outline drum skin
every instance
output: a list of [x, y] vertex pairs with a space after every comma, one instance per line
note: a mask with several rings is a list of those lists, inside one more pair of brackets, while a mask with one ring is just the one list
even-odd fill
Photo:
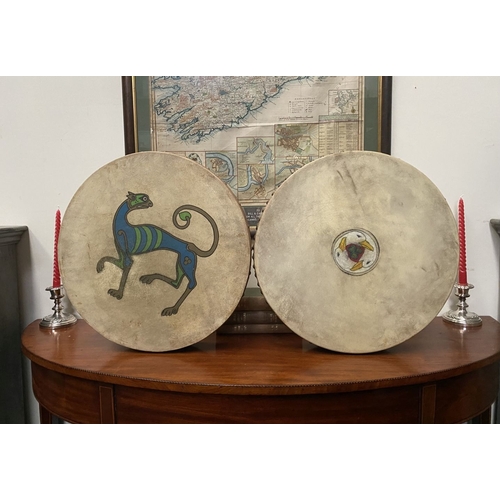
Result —
[[62, 281], [69, 299], [82, 318], [107, 339], [124, 346], [142, 351], [170, 351], [192, 345], [215, 331], [233, 312], [245, 290], [251, 262], [250, 234], [242, 209], [228, 187], [207, 169], [191, 160], [170, 153], [144, 152], [129, 155], [115, 160], [99, 169], [86, 180], [72, 198], [63, 218], [59, 242], [59, 253]]
[[372, 152], [349, 152], [324, 157], [309, 163], [291, 176], [278, 188], [263, 213], [255, 237], [254, 260], [256, 276], [263, 294], [272, 308], [285, 324], [300, 336], [318, 346], [343, 353], [366, 353], [380, 351], [404, 342], [427, 326], [443, 307], [451, 292], [456, 278], [459, 254], [457, 225], [449, 206], [437, 187], [421, 172], [404, 161], [388, 155]]

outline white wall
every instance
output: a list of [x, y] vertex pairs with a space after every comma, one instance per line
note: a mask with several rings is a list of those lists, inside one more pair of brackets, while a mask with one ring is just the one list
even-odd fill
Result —
[[[77, 188], [98, 168], [124, 154], [120, 77], [0, 77], [0, 180], [2, 188], [0, 199], [0, 225], [28, 225], [29, 233], [19, 244], [21, 318], [22, 326], [50, 313], [52, 305], [44, 288], [51, 285], [53, 249], [54, 215], [58, 207], [63, 214]], [[500, 150], [498, 142], [500, 135], [500, 77], [394, 77], [393, 98], [393, 128], [392, 153], [424, 172], [440, 189], [455, 213], [459, 197], [464, 197], [466, 216], [468, 278], [475, 287], [469, 301], [470, 309], [480, 314], [499, 318], [499, 238], [489, 225], [490, 218], [500, 218]], [[30, 421], [38, 422], [37, 405], [28, 389]]]
[[[500, 77], [395, 77], [393, 92], [393, 116], [392, 155], [403, 159], [426, 174], [439, 188], [456, 214], [459, 197], [464, 198], [467, 242], [467, 257], [468, 281], [475, 286], [468, 301], [471, 310], [481, 315], [488, 315], [499, 319], [499, 250], [500, 238], [490, 226], [490, 219], [500, 217]], [[447, 307], [456, 303], [449, 301]]]
[[[24, 236], [18, 246], [18, 260], [20, 279], [21, 322], [23, 327], [35, 320], [52, 313], [53, 304], [44, 288], [52, 285], [54, 226], [55, 211], [59, 208], [63, 214], [75, 191], [96, 169], [124, 154], [123, 128], [120, 77], [0, 77], [0, 181], [1, 185], [0, 206], [0, 225], [27, 225], [30, 233]], [[31, 422], [38, 422], [38, 408], [28, 387], [27, 404]]]

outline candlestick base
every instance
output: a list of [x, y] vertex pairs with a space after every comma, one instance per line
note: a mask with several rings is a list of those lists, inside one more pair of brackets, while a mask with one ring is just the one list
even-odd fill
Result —
[[465, 326], [479, 326], [482, 324], [482, 320], [476, 313], [467, 311], [468, 305], [466, 300], [469, 296], [469, 290], [475, 287], [471, 284], [463, 285], [455, 284], [455, 294], [459, 300], [456, 310], [450, 310], [443, 315], [443, 320], [453, 323]]
[[51, 315], [45, 316], [40, 323], [40, 327], [51, 328], [57, 328], [71, 325], [76, 323], [77, 319], [73, 314], [61, 312], [63, 308], [61, 301], [64, 296], [63, 289], [63, 285], [56, 287], [49, 287], [45, 289], [50, 292], [50, 298], [54, 300], [55, 306], [51, 309], [55, 312]]

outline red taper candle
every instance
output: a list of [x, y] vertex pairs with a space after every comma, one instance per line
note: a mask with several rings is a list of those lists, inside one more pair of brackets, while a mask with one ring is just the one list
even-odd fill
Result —
[[54, 252], [53, 275], [53, 287], [55, 288], [61, 286], [61, 282], [59, 266], [58, 259], [58, 245], [60, 229], [61, 221], [61, 214], [59, 208], [56, 213], [55, 224]]
[[464, 205], [463, 200], [461, 197], [459, 201], [458, 212], [458, 218], [459, 240], [459, 272], [458, 285], [467, 285], [468, 283], [467, 277], [466, 260], [466, 245], [465, 224]]

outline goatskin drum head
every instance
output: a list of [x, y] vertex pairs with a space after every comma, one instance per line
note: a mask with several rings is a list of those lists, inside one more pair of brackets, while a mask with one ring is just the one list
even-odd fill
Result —
[[383, 350], [401, 343], [421, 331], [439, 312], [450, 295], [456, 277], [459, 253], [457, 224], [447, 202], [435, 185], [416, 168], [395, 157], [376, 152], [349, 152], [324, 157], [309, 163], [291, 176], [278, 188], [266, 207], [258, 226], [255, 239], [254, 260], [256, 276], [263, 294], [272, 308], [285, 324], [302, 337], [318, 346], [335, 351], [349, 353], [365, 353]]
[[144, 152], [122, 157], [100, 168], [86, 180], [73, 197], [63, 217], [59, 242], [59, 252], [62, 280], [69, 299], [82, 318], [104, 337], [118, 344], [142, 351], [171, 351], [191, 345], [203, 339], [216, 330], [233, 312], [245, 290], [251, 262], [250, 234], [242, 209], [228, 187], [207, 169], [191, 160], [170, 153]]

